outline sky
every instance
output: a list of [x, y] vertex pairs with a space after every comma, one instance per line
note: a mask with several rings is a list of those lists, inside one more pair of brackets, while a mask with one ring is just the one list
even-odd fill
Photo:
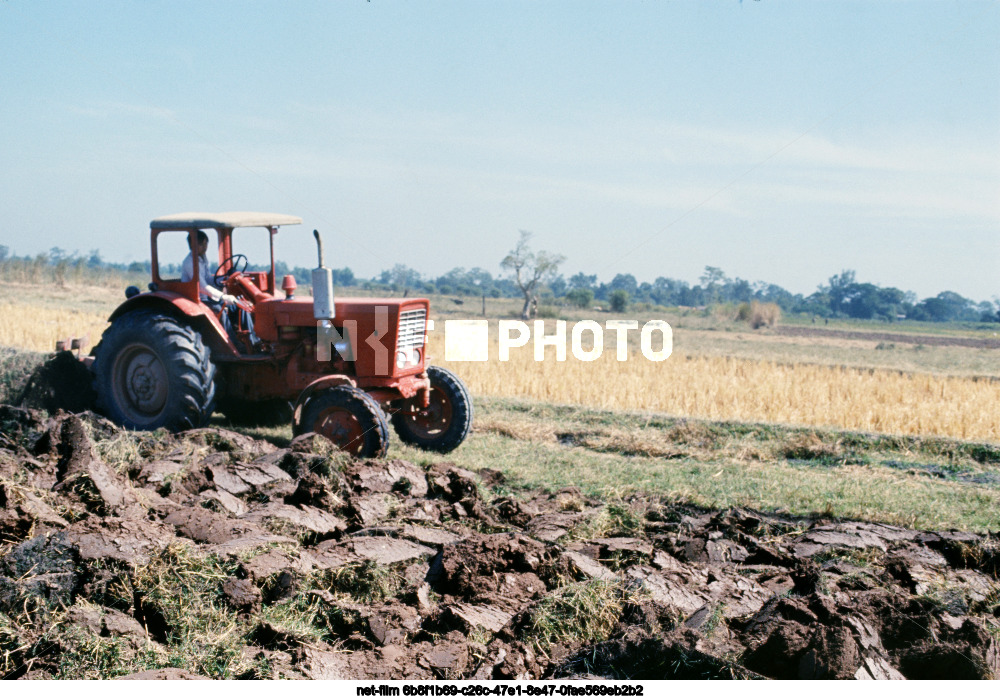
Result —
[[121, 262], [149, 259], [148, 223], [155, 217], [185, 211], [255, 210], [299, 215], [305, 223], [280, 231], [277, 256], [293, 265], [315, 266], [314, 227], [325, 235], [328, 264], [368, 278], [401, 262], [432, 278], [456, 267], [481, 267], [499, 276], [499, 262], [527, 229], [536, 248], [563, 253], [566, 278], [580, 271], [608, 282], [620, 272], [651, 282], [660, 275], [695, 283], [708, 265], [730, 276], [769, 282], [806, 295], [843, 269], [856, 270], [858, 281], [898, 287], [924, 298], [948, 289], [978, 301], [1000, 296], [1000, 1], [885, 2], [744, 0], [673, 2], [482, 2], [296, 2], [0, 0], [0, 243], [22, 256], [58, 247]]

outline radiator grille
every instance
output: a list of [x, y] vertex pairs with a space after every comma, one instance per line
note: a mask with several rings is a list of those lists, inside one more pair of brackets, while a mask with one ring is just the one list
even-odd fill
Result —
[[426, 325], [426, 309], [421, 308], [401, 312], [399, 320], [397, 346], [397, 350], [407, 350], [415, 348], [421, 348], [424, 344]]

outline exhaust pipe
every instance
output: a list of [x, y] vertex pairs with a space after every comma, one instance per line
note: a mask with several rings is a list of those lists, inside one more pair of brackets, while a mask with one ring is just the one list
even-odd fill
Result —
[[323, 243], [318, 230], [314, 230], [313, 234], [317, 241], [319, 266], [312, 271], [312, 283], [314, 306], [314, 318], [318, 321], [323, 321], [329, 324], [335, 316], [335, 310], [332, 271], [324, 266]]

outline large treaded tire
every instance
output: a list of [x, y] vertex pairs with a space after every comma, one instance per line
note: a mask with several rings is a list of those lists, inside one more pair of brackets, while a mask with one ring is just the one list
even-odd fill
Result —
[[198, 332], [175, 318], [157, 310], [137, 310], [117, 318], [103, 334], [94, 364], [98, 409], [112, 421], [129, 429], [152, 430], [163, 427], [174, 432], [204, 426], [211, 417], [215, 403], [215, 368]]
[[389, 431], [385, 415], [377, 402], [366, 392], [350, 386], [337, 386], [323, 391], [309, 399], [302, 408], [301, 418], [293, 429], [295, 435], [313, 432], [327, 438], [339, 448], [358, 458], [381, 458], [387, 455], [389, 444]]
[[471, 398], [465, 385], [455, 374], [444, 368], [432, 366], [427, 369], [431, 385], [430, 406], [426, 410], [419, 408], [417, 397], [397, 402], [393, 407], [392, 424], [397, 434], [403, 442], [427, 450], [443, 453], [451, 452], [463, 443], [471, 428], [473, 417], [473, 406]]

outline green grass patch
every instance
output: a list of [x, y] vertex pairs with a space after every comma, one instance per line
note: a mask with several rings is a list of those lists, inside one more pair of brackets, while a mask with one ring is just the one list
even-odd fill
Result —
[[[869, 520], [925, 529], [951, 528], [983, 532], [1000, 530], [1000, 484], [993, 482], [1000, 445], [934, 438], [870, 434], [765, 424], [687, 420], [652, 414], [596, 410], [507, 399], [476, 398], [476, 432], [447, 459], [472, 469], [493, 468], [505, 473], [509, 488], [553, 490], [575, 485], [587, 495], [616, 503], [623, 494], [640, 493], [709, 508], [744, 507], [788, 513]], [[942, 465], [963, 478], [945, 479], [926, 470], [899, 469], [892, 460]], [[428, 459], [428, 454], [394, 443], [390, 455], [416, 461]], [[626, 439], [642, 448], [623, 454], [600, 442]]]
[[618, 502], [612, 502], [603, 506], [596, 515], [584, 521], [572, 529], [569, 534], [570, 538], [583, 540], [622, 536], [638, 536], [644, 534], [645, 519], [643, 515], [626, 503]]
[[314, 586], [338, 594], [343, 595], [359, 603], [368, 604], [380, 602], [393, 597], [401, 590], [404, 584], [403, 578], [398, 571], [370, 560], [360, 560], [350, 562], [340, 568], [327, 570], [315, 577]]
[[7, 404], [16, 404], [32, 372], [47, 359], [48, 355], [44, 353], [30, 351], [0, 346], [0, 403]]
[[639, 594], [617, 581], [590, 580], [585, 582], [572, 583], [559, 587], [545, 596], [531, 609], [528, 623], [522, 632], [522, 639], [531, 643], [542, 653], [546, 653], [557, 644], [595, 643], [607, 639], [621, 617], [624, 606], [627, 602], [638, 602]]

